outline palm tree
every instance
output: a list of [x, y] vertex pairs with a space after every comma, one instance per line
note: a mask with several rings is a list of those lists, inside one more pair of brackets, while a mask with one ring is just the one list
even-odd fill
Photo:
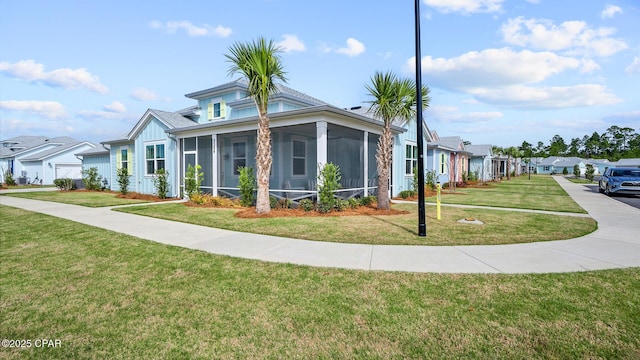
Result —
[[[410, 79], [400, 78], [392, 72], [382, 73], [377, 71], [371, 79], [371, 84], [365, 86], [373, 100], [368, 102], [371, 104], [369, 111], [372, 111], [374, 116], [383, 121], [383, 132], [378, 141], [376, 158], [378, 177], [378, 193], [377, 199], [378, 209], [388, 210], [391, 206], [388, 192], [389, 176], [392, 159], [393, 139], [391, 129], [392, 122], [397, 119], [406, 123], [415, 117], [417, 104], [416, 83]], [[428, 96], [429, 88], [422, 86], [421, 110], [428, 107], [430, 99]]]
[[266, 213], [270, 212], [269, 193], [269, 178], [272, 164], [271, 141], [271, 134], [269, 126], [268, 108], [269, 96], [277, 92], [276, 80], [287, 82], [280, 55], [281, 49], [271, 40], [267, 41], [263, 38], [259, 38], [249, 43], [234, 43], [229, 49], [230, 54], [224, 55], [232, 65], [229, 70], [230, 76], [239, 73], [248, 81], [248, 93], [254, 99], [259, 116], [257, 134], [256, 168], [257, 186], [256, 213]]

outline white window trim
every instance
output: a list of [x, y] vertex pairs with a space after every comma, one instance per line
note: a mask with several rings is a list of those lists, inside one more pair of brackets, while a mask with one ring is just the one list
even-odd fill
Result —
[[447, 157], [446, 153], [442, 152], [439, 155], [439, 159], [438, 168], [439, 172], [441, 175], [446, 174], [447, 168]]
[[[406, 162], [407, 160], [411, 160], [413, 166], [413, 161], [417, 162], [419, 158], [414, 158], [412, 157], [408, 158], [406, 152], [406, 147], [408, 146], [412, 146], [412, 151], [411, 155], [413, 156], [413, 147], [417, 148], [417, 147], [417, 143], [415, 143], [411, 141], [407, 141], [405, 142], [404, 153], [404, 157], [405, 163], [404, 161], [405, 173], [405, 177], [413, 177], [414, 175], [414, 167], [412, 166], [409, 173], [406, 172]], [[416, 153], [417, 151], [417, 149], [416, 148]]]
[[[291, 176], [294, 178], [306, 178], [307, 174], [308, 146], [308, 142], [305, 138], [297, 136], [292, 136], [291, 139]], [[305, 163], [304, 170], [304, 174], [294, 174], [294, 159], [304, 159]], [[304, 157], [296, 157], [294, 154], [294, 141], [300, 142], [304, 143]]]
[[157, 172], [157, 162], [159, 158], [157, 156], [156, 145], [160, 145], [160, 144], [164, 145], [164, 158], [162, 158], [165, 163], [164, 167], [166, 171], [167, 165], [167, 148], [166, 141], [162, 140], [157, 141], [152, 141], [144, 142], [144, 165], [145, 177], [152, 177], [156, 174], [148, 174], [147, 161], [151, 160], [147, 158], [147, 154], [146, 150], [147, 146], [154, 145], [154, 168]]

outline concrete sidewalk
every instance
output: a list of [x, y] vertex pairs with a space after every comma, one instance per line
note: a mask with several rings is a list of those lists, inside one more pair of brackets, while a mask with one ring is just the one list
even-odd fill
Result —
[[562, 177], [554, 177], [568, 194], [598, 222], [598, 230], [583, 237], [569, 240], [507, 245], [467, 246], [419, 246], [365, 245], [310, 241], [236, 232], [145, 217], [113, 211], [109, 208], [93, 208], [1, 196], [0, 204], [42, 213], [166, 244], [248, 259], [324, 267], [370, 270], [452, 273], [549, 273], [594, 270], [640, 266], [640, 210], [593, 192], [583, 185], [572, 183]]

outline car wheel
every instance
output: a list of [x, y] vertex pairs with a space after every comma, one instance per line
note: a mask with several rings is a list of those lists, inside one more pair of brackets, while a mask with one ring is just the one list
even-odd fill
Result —
[[598, 187], [599, 194], [600, 192], [601, 194], [605, 192], [604, 191], [602, 187], [601, 186], [600, 184]]
[[610, 190], [610, 185], [607, 184], [607, 185], [604, 191], [604, 194], [610, 197], [611, 195], [612, 197], [612, 194]]

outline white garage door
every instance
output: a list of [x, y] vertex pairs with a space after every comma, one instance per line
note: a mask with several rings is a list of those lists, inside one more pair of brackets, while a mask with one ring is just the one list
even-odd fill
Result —
[[82, 165], [56, 165], [55, 172], [55, 179], [64, 178], [78, 179], [82, 178]]

